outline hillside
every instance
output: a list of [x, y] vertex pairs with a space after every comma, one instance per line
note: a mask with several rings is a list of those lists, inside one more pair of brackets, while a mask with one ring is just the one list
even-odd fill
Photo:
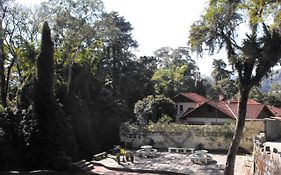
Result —
[[280, 84], [281, 86], [281, 69], [279, 69], [274, 71], [269, 75], [269, 76], [262, 81], [261, 86], [262, 91], [266, 93], [269, 92], [272, 86], [272, 84]]

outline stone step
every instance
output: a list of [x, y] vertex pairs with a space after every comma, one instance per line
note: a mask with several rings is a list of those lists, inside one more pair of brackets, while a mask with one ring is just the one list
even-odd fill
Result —
[[84, 163], [79, 165], [80, 168], [84, 168], [92, 164], [90, 162], [86, 162]]
[[94, 165], [91, 163], [86, 161], [86, 160], [82, 160], [78, 162], [76, 162], [72, 164], [75, 170], [80, 171], [85, 171], [83, 172], [92, 171], [90, 170], [94, 169]]
[[90, 171], [94, 169], [94, 165], [92, 164], [88, 165], [88, 166], [83, 168], [84, 171]]
[[83, 164], [86, 163], [86, 160], [80, 160], [82, 161], [71, 163], [74, 165], [78, 166]]

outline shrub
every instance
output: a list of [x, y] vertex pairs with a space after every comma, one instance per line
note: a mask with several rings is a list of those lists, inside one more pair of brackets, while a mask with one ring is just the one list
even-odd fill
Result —
[[154, 96], [150, 95], [141, 100], [140, 100], [135, 104], [134, 108], [134, 112], [136, 116], [138, 122], [143, 125], [148, 124], [148, 121], [156, 122], [159, 121], [160, 118], [166, 115], [171, 117], [173, 121], [174, 119], [175, 121], [175, 111], [176, 113], [175, 103], [170, 99], [162, 95], [158, 95]]
[[219, 125], [192, 125], [173, 123], [166, 123], [156, 122], [158, 123], [149, 122], [148, 125], [138, 125], [127, 122], [122, 124], [121, 131], [128, 133], [132, 133], [151, 132], [182, 133], [194, 133], [194, 135], [198, 136], [202, 136], [223, 137], [227, 140], [232, 138], [235, 125], [231, 124]]

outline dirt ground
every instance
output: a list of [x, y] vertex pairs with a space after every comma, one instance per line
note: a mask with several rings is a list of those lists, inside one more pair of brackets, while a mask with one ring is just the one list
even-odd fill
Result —
[[[119, 166], [113, 159], [105, 159], [99, 162], [105, 165], [111, 167], [116, 167], [121, 169], [123, 168], [138, 169], [161, 170], [179, 173], [183, 174], [202, 175], [200, 174], [209, 175], [218, 175], [223, 174], [223, 169], [226, 159], [226, 154], [213, 154], [213, 163], [206, 165], [200, 165], [192, 163], [188, 156], [190, 155], [162, 152], [155, 158], [142, 158], [136, 157], [134, 163], [123, 163]], [[250, 170], [249, 171], [250, 166], [248, 166], [250, 157], [243, 155], [237, 155], [236, 159], [235, 168], [235, 175], [245, 175], [249, 174]], [[115, 175], [122, 175], [120, 174], [129, 175], [135, 175], [140, 174], [149, 175], [155, 173], [137, 173], [121, 171], [115, 171], [109, 170], [101, 166], [95, 166], [94, 172], [99, 174], [110, 175], [108, 174]]]

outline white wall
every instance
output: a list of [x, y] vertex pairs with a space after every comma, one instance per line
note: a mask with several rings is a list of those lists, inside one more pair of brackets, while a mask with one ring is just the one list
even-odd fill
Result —
[[221, 149], [225, 150], [228, 149], [232, 139], [231, 138], [227, 139], [223, 137], [209, 136], [195, 136], [198, 134], [194, 133], [171, 133], [155, 132], [151, 132], [149, 133], [141, 134], [143, 133], [135, 134], [124, 134], [120, 135], [120, 138], [122, 142], [124, 142], [126, 147], [131, 147], [136, 149], [140, 148], [140, 146], [144, 145], [151, 144], [156, 148], [180, 147], [195, 148], [197, 148], [199, 144], [202, 144], [205, 149]]
[[[189, 108], [195, 108], [197, 105], [197, 103], [193, 102], [178, 102], [177, 104], [176, 102], [177, 108], [177, 116], [178, 116], [184, 112]], [[184, 106], [183, 107], [183, 111], [181, 113], [180, 109], [180, 105]]]
[[[179, 147], [191, 147], [196, 148], [199, 144], [203, 144], [205, 149], [223, 149], [227, 150], [233, 138], [227, 134], [213, 135], [212, 132], [207, 133], [204, 127], [208, 127], [210, 126], [199, 125], [201, 126], [194, 126], [202, 129], [197, 129], [191, 130], [187, 132], [165, 132], [161, 131], [147, 132], [140, 132], [132, 133], [125, 131], [120, 130], [120, 141], [124, 143], [126, 147], [130, 147], [138, 149], [141, 145], [152, 144], [156, 148]], [[243, 133], [243, 137], [241, 138], [240, 147], [241, 147], [249, 151], [253, 150], [253, 137], [258, 135], [262, 132], [265, 132], [264, 128], [265, 128], [264, 120], [246, 120], [245, 124], [245, 128]], [[281, 129], [281, 128], [274, 127], [276, 133]], [[226, 131], [219, 129], [218, 133]], [[212, 127], [218, 127], [217, 125]]]

